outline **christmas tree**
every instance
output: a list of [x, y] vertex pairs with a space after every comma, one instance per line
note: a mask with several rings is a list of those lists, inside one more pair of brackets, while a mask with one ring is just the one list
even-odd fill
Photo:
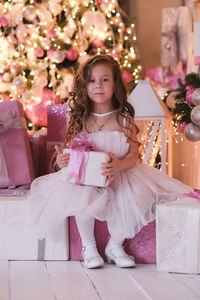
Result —
[[93, 55], [103, 53], [111, 55], [118, 60], [122, 69], [122, 75], [125, 83], [129, 91], [131, 91], [140, 77], [141, 67], [139, 63], [136, 42], [135, 26], [121, 9], [117, 0], [48, 0], [50, 1], [34, 0], [27, 1], [25, 0], [9, 0], [0, 2], [0, 24], [1, 28], [0, 35], [0, 101], [5, 101], [16, 99], [22, 102], [26, 116], [34, 125], [41, 126], [46, 126], [46, 106], [50, 104], [65, 103], [67, 99], [71, 86], [73, 78], [80, 64]]

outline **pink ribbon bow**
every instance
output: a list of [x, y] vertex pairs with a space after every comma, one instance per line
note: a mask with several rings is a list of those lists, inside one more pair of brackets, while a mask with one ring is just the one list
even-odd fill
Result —
[[191, 192], [187, 194], [183, 194], [186, 196], [187, 196], [198, 199], [199, 201], [200, 199], [200, 194], [194, 191]]
[[89, 136], [85, 131], [81, 131], [83, 132], [78, 133], [74, 139], [74, 140], [67, 143], [67, 147], [71, 148], [70, 158], [69, 160], [67, 174], [67, 179], [69, 179], [74, 176], [75, 176], [75, 183], [78, 184], [83, 184], [84, 177], [85, 173], [85, 170], [89, 156], [89, 152], [92, 151], [97, 151], [97, 149], [91, 138]]

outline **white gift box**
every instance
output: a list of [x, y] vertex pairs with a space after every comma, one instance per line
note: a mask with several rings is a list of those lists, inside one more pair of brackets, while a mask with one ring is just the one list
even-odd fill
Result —
[[156, 207], [156, 241], [157, 263], [157, 271], [163, 271], [181, 273], [185, 273], [196, 274], [200, 273], [200, 200], [194, 198], [186, 197], [176, 201], [163, 204], [158, 204]]
[[26, 196], [0, 196], [0, 260], [65, 260], [69, 260], [68, 229], [68, 224], [66, 218], [66, 226], [63, 227], [61, 234], [62, 240], [57, 243], [47, 239], [43, 240], [38, 240], [35, 230], [28, 225], [27, 224], [26, 214], [27, 210], [27, 205]]
[[[108, 155], [104, 152], [94, 151], [90, 151], [86, 167], [84, 176], [83, 185], [87, 185], [100, 187], [104, 187], [108, 186], [109, 182], [107, 180], [106, 182], [106, 177], [101, 174], [102, 172], [101, 167], [101, 163], [105, 162], [105, 163], [109, 162], [110, 159]], [[66, 181], [71, 183], [75, 183], [75, 176], [70, 177], [72, 178], [67, 179], [68, 175], [68, 166], [67, 166], [63, 168], [62, 167], [61, 176], [62, 181]], [[72, 149], [64, 149], [63, 153], [70, 153]]]

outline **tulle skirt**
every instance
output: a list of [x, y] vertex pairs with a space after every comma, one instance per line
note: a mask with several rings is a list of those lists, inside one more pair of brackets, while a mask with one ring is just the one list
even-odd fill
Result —
[[155, 219], [155, 207], [157, 203], [173, 201], [182, 194], [191, 192], [192, 188], [156, 169], [145, 165], [138, 164], [130, 169], [119, 173], [111, 185], [105, 188], [100, 188], [89, 186], [82, 186], [61, 181], [61, 176], [60, 171], [47, 175], [38, 178], [33, 181], [30, 192], [28, 195], [28, 203], [30, 219], [31, 224], [37, 227], [38, 237], [42, 239], [46, 237], [59, 240], [59, 234], [61, 226], [65, 223], [66, 217], [73, 216], [85, 221], [94, 218], [107, 222], [109, 231], [112, 236], [118, 239], [132, 238], [139, 232], [141, 228]]

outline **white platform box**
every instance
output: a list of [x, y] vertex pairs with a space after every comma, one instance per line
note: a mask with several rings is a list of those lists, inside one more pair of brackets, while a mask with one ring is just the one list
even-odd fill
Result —
[[181, 273], [196, 274], [200, 273], [200, 200], [194, 198], [186, 197], [176, 201], [163, 204], [158, 204], [156, 207], [156, 241], [157, 263], [157, 270], [170, 272]]
[[47, 239], [43, 240], [38, 240], [34, 229], [27, 226], [24, 216], [27, 206], [26, 196], [14, 196], [8, 197], [4, 196], [0, 196], [0, 260], [65, 260], [69, 260], [69, 252], [68, 225], [68, 221], [66, 218], [66, 226], [63, 227], [61, 235], [62, 239], [58, 244], [52, 241]]

